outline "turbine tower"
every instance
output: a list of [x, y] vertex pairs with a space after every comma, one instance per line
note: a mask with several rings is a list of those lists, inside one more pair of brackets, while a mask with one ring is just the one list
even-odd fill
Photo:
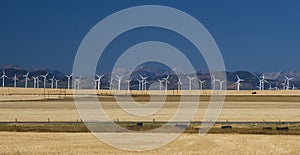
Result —
[[12, 80], [13, 82], [14, 80], [14, 87], [16, 87], [17, 81], [18, 80], [19, 80], [16, 75], [17, 74], [15, 74]]
[[27, 88], [28, 84], [27, 86], [28, 82], [29, 78], [28, 79], [29, 73], [29, 72], [25, 75], [22, 76], [25, 77], [25, 88]]
[[113, 81], [112, 77], [109, 82], [110, 84], [109, 89], [112, 90]]
[[168, 83], [171, 83], [167, 80], [169, 79], [169, 75], [165, 78], [162, 79], [165, 81], [165, 90], [168, 90]]
[[131, 79], [127, 80], [126, 80], [128, 85], [127, 86], [128, 90], [127, 88], [128, 92], [130, 89], [130, 85]]
[[80, 83], [81, 77], [77, 78], [74, 77], [74, 87], [72, 88], [76, 89], [80, 89]]
[[50, 79], [51, 83], [51, 88], [52, 90], [54, 86], [54, 82], [55, 78], [53, 74], [53, 77]]
[[182, 83], [180, 78], [178, 78], [177, 86], [178, 88], [176, 89], [181, 90], [182, 88]]
[[237, 91], [240, 91], [240, 86], [241, 82], [245, 81], [243, 80], [245, 79], [239, 79], [241, 78], [237, 75], [236, 74], [237, 80], [235, 83], [237, 86]]
[[286, 81], [286, 90], [289, 90], [290, 86], [290, 81], [294, 78], [290, 78], [286, 76], [285, 75]]
[[64, 75], [66, 76], [68, 81], [67, 84], [67, 89], [70, 89], [70, 83], [71, 77], [74, 75], [72, 74], [68, 75]]
[[200, 85], [200, 90], [203, 90], [203, 85], [205, 82], [205, 80], [201, 81], [202, 80], [198, 80]]
[[2, 80], [2, 87], [5, 87], [5, 78], [9, 78], [6, 76], [4, 69], [3, 71], [3, 75], [1, 76]]
[[41, 79], [40, 81], [38, 75], [37, 78], [37, 86], [35, 87], [39, 88], [39, 84], [41, 81]]
[[223, 86], [223, 83], [226, 81], [222, 80], [222, 81], [218, 79], [216, 79], [216, 82], [219, 82], [219, 90], [222, 90]]
[[137, 80], [139, 84], [139, 90], [141, 90], [141, 82], [143, 81], [137, 78]]
[[55, 79], [55, 87], [57, 90], [58, 86], [58, 82], [61, 80]]
[[149, 83], [146, 79], [144, 82], [144, 90], [147, 90], [147, 84], [149, 84]]
[[215, 79], [214, 75], [211, 75], [212, 81], [211, 82], [213, 86], [213, 89], [217, 88], [216, 87], [216, 83], [215, 85], [216, 81], [216, 77]]
[[189, 90], [193, 89], [192, 88], [192, 84], [191, 86], [192, 80], [193, 80], [197, 77], [191, 77], [187, 76], [187, 77], [189, 81]]
[[116, 75], [118, 83], [118, 90], [121, 90], [121, 81], [124, 76], [125, 75], [120, 76]]
[[36, 88], [37, 88], [37, 84], [38, 76], [36, 77], [32, 76], [32, 77], [34, 81], [32, 82], [34, 82], [33, 87]]
[[43, 78], [44, 84], [44, 88], [46, 88], [46, 79], [48, 75], [48, 73], [44, 74], [46, 75], [41, 75], [44, 79]]
[[286, 80], [279, 85], [283, 85], [282, 90], [285, 90], [286, 88]]
[[97, 84], [97, 89], [100, 90], [101, 84], [101, 79], [104, 75], [99, 76], [99, 75], [96, 74], [97, 78], [96, 80]]
[[260, 90], [264, 90], [264, 87], [265, 83], [269, 83], [267, 82], [269, 81], [265, 80], [265, 77], [263, 73], [262, 79], [260, 81]]
[[162, 90], [162, 84], [164, 80], [159, 80], [158, 78], [159, 86], [159, 90]]
[[145, 80], [149, 77], [144, 77], [141, 75], [140, 74], [141, 80], [141, 90], [144, 90]]

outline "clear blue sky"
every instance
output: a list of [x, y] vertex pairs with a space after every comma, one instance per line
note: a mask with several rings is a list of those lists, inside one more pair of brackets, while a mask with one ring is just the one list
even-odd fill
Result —
[[[117, 11], [133, 6], [149, 4], [170, 6], [183, 11], [191, 15], [197, 19], [207, 28], [214, 38], [221, 49], [227, 70], [231, 71], [236, 70], [261, 71], [293, 70], [300, 69], [300, 2], [296, 0], [278, 1], [219, 1], [166, 1], [162, 2], [140, 1], [136, 2], [130, 1], [77, 1], [69, 0], [63, 1], [59, 0], [43, 1], [1, 0], [0, 5], [0, 65], [17, 65], [28, 69], [41, 68], [48, 68], [67, 72], [71, 72], [74, 58], [78, 47], [83, 38], [90, 29], [102, 19]], [[106, 54], [113, 59], [115, 54]], [[168, 41], [173, 42], [179, 41], [175, 38]], [[159, 36], [154, 33], [148, 37]]]

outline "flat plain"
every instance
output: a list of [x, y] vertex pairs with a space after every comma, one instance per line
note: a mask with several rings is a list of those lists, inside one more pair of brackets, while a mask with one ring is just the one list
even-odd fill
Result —
[[[163, 154], [167, 153], [172, 154], [298, 154], [300, 151], [300, 135], [266, 135], [244, 134], [208, 134], [201, 138], [198, 134], [190, 134], [184, 133], [171, 143], [158, 149], [153, 150], [141, 153], [152, 154]], [[64, 90], [32, 90], [14, 89], [0, 89], [0, 122], [28, 121], [55, 122], [77, 122], [80, 118], [74, 100], [70, 97], [71, 92]], [[236, 93], [232, 91], [228, 91], [221, 112], [217, 121], [222, 122], [300, 122], [300, 91], [279, 92], [270, 91], [258, 92], [254, 96], [251, 91], [241, 91]], [[110, 154], [139, 154], [142, 152], [135, 152], [120, 150], [110, 146], [100, 141], [90, 133], [72, 133], [24, 132], [8, 132], [4, 131], [0, 133], [0, 143], [1, 147], [0, 154], [99, 154], [103, 153]], [[171, 95], [163, 105], [162, 108], [152, 115], [142, 117], [138, 117], [128, 113], [119, 106], [108, 92], [97, 92], [103, 95], [99, 97], [100, 103], [106, 114], [113, 120], [124, 121], [151, 121], [154, 119], [157, 121], [169, 121], [177, 111], [179, 104], [178, 97]], [[202, 91], [195, 117], [190, 121], [202, 121], [209, 105], [209, 91]], [[84, 97], [82, 101], [86, 103], [86, 110], [94, 111], [94, 105], [99, 103], [89, 100], [89, 97]], [[140, 105], [146, 105], [149, 100], [149, 96], [138, 96], [141, 94], [136, 94], [135, 99]], [[184, 101], [184, 109], [189, 110], [193, 107], [194, 101]], [[136, 110], [134, 106], [125, 106], [126, 109]], [[122, 137], [122, 133], [109, 133]], [[127, 99], [122, 103], [131, 103]], [[153, 104], [160, 103], [154, 99]], [[168, 92], [169, 95], [175, 92]], [[89, 94], [84, 92], [83, 95]]]

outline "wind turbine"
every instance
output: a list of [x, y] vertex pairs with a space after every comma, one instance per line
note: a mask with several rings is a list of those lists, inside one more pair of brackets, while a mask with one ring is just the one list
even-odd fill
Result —
[[48, 73], [44, 74], [46, 75], [42, 75], [40, 76], [44, 78], [44, 81], [43, 79], [44, 82], [44, 88], [46, 88], [46, 79], [48, 75]]
[[124, 76], [125, 75], [120, 76], [116, 75], [118, 83], [118, 90], [121, 90], [121, 81]]
[[37, 86], [35, 87], [39, 88], [39, 84], [41, 81], [41, 79], [40, 81], [38, 75], [37, 78]]
[[201, 81], [200, 79], [198, 80], [200, 85], [200, 90], [204, 89], [203, 88], [203, 84], [205, 83], [205, 80]]
[[178, 90], [181, 90], [182, 88], [182, 84], [184, 83], [182, 83], [180, 78], [178, 78], [177, 87], [178, 85]]
[[192, 84], [191, 86], [192, 80], [193, 80], [197, 77], [191, 77], [187, 76], [187, 77], [189, 80], [189, 90], [193, 89], [192, 88]]
[[219, 88], [221, 91], [223, 87], [223, 83], [226, 81], [222, 80], [222, 81], [218, 79], [215, 80], [218, 82], [219, 82]]
[[70, 89], [70, 83], [71, 77], [74, 75], [72, 74], [68, 75], [64, 75], [67, 77], [68, 83], [67, 89]]
[[128, 90], [127, 88], [128, 92], [130, 89], [130, 85], [131, 79], [127, 80], [126, 80], [128, 84], [127, 86]]
[[100, 90], [101, 84], [101, 79], [104, 75], [99, 76], [99, 75], [96, 74], [97, 78], [96, 80], [97, 84], [97, 89]]
[[36, 77], [32, 76], [32, 77], [34, 81], [32, 82], [34, 82], [33, 87], [36, 88], [37, 88], [37, 82], [38, 76]]
[[74, 87], [72, 88], [76, 89], [80, 89], [80, 83], [81, 77], [77, 78], [74, 77]]
[[213, 74], [212, 76], [211, 74], [212, 81], [211, 81], [213, 85], [213, 89], [215, 89], [216, 85], [215, 82], [216, 84], [216, 79]]
[[139, 84], [139, 90], [141, 90], [141, 82], [143, 81], [137, 78], [137, 80]]
[[240, 91], [240, 86], [241, 82], [245, 81], [243, 80], [245, 79], [239, 79], [241, 78], [237, 75], [236, 74], [237, 79], [238, 80], [234, 83], [237, 84], [237, 91]]
[[265, 78], [264, 73], [261, 80], [260, 79], [261, 90], [264, 90], [264, 87], [265, 83], [268, 83], [267, 79], [266, 81]]
[[159, 90], [162, 90], [162, 83], [165, 81], [163, 80], [158, 79], [159, 85]]
[[144, 90], [147, 90], [147, 84], [149, 84], [149, 83], [146, 79], [144, 82]]
[[286, 88], [286, 80], [279, 85], [283, 85], [282, 90], [285, 90]]
[[53, 87], [54, 83], [55, 78], [53, 74], [53, 77], [50, 79], [51, 83], [51, 89], [53, 89], [54, 85]]
[[5, 78], [9, 78], [6, 76], [4, 69], [3, 71], [3, 75], [1, 76], [2, 80], [2, 87], [5, 87]]
[[144, 77], [141, 75], [140, 74], [141, 80], [141, 86], [142, 88], [140, 89], [144, 90], [145, 80], [149, 77]]
[[109, 89], [112, 90], [113, 81], [112, 77], [109, 82], [110, 84]]
[[97, 80], [93, 79], [94, 83], [94, 88], [97, 89]]
[[168, 83], [171, 83], [167, 80], [169, 79], [169, 75], [165, 78], [162, 79], [165, 81], [165, 90], [168, 90]]
[[15, 74], [12, 80], [14, 81], [14, 87], [16, 87], [17, 81], [18, 80], [19, 80], [16, 75], [17, 74]]
[[22, 76], [25, 77], [25, 88], [27, 88], [28, 81], [29, 77], [28, 79], [29, 73], [29, 72], [25, 75]]
[[286, 90], [289, 90], [290, 86], [290, 81], [294, 78], [290, 78], [286, 76], [285, 75], [286, 81]]
[[55, 79], [55, 87], [57, 90], [58, 86], [58, 82], [61, 80]]

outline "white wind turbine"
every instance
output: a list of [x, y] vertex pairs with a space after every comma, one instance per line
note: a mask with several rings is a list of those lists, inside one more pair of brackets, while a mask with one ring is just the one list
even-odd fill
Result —
[[36, 77], [32, 76], [32, 77], [34, 81], [32, 82], [34, 82], [33, 85], [34, 88], [37, 88], [37, 84], [38, 76]]
[[26, 75], [23, 75], [24, 78], [25, 76], [25, 88], [27, 88], [28, 84], [28, 79], [29, 81], [28, 75], [29, 77], [29, 73], [28, 71]]
[[68, 75], [64, 75], [67, 77], [68, 82], [66, 83], [68, 83], [67, 86], [68, 84], [67, 89], [70, 89], [70, 83], [71, 77], [74, 75], [72, 74]]
[[162, 79], [165, 81], [165, 90], [168, 90], [168, 84], [171, 82], [168, 81], [169, 77], [169, 75], [165, 78]]
[[163, 80], [158, 79], [159, 85], [159, 90], [162, 90], [162, 83], [165, 81]]
[[139, 84], [139, 90], [141, 90], [141, 82], [143, 81], [137, 78], [137, 80]]
[[282, 90], [285, 90], [286, 88], [286, 80], [279, 85], [283, 85]]
[[49, 79], [51, 82], [51, 89], [55, 88], [54, 87], [54, 82], [55, 78], [53, 74], [53, 77], [50, 79]]
[[223, 87], [223, 83], [226, 81], [222, 80], [222, 81], [218, 79], [215, 80], [218, 82], [219, 82], [219, 88], [221, 91]]
[[184, 83], [182, 83], [180, 78], [178, 78], [177, 86], [178, 88], [176, 89], [181, 90], [182, 88], [182, 84]]
[[126, 79], [127, 85], [127, 89], [129, 92], [130, 88], [130, 85], [131, 79], [127, 80]]
[[200, 79], [198, 80], [200, 85], [200, 90], [203, 90], [203, 85], [205, 82], [205, 80], [201, 81]]
[[241, 78], [237, 75], [236, 74], [237, 80], [235, 83], [237, 86], [237, 91], [239, 91], [240, 90], [240, 86], [241, 82], [245, 81], [243, 80], [245, 79], [239, 79]]
[[58, 82], [61, 80], [55, 79], [55, 87], [57, 90], [58, 86]]
[[111, 91], [112, 89], [113, 81], [112, 77], [109, 82], [110, 83], [109, 88]]
[[97, 78], [96, 80], [97, 84], [97, 89], [100, 90], [101, 84], [101, 79], [104, 75], [99, 76], [99, 75], [96, 74]]
[[147, 90], [147, 84], [149, 84], [149, 83], [146, 79], [144, 82], [144, 90]]
[[80, 83], [81, 77], [77, 78], [74, 77], [74, 86], [73, 84], [74, 87], [72, 88], [76, 89], [80, 89]]
[[213, 89], [217, 88], [216, 87], [216, 83], [215, 85], [216, 81], [216, 77], [215, 79], [214, 75], [211, 75], [212, 81], [211, 79], [212, 86], [213, 84]]
[[39, 88], [39, 84], [41, 81], [40, 79], [39, 81], [39, 76], [37, 76], [37, 86], [35, 87]]
[[290, 86], [290, 81], [294, 78], [290, 78], [286, 76], [285, 75], [286, 81], [286, 90], [289, 90]]
[[265, 78], [264, 73], [261, 80], [260, 79], [261, 90], [264, 90], [264, 87], [265, 83], [268, 83], [267, 79], [266, 81]]
[[16, 75], [17, 74], [15, 74], [12, 80], [14, 81], [14, 86], [15, 88], [17, 84], [17, 80], [19, 80]]
[[118, 83], [118, 90], [121, 90], [121, 83], [122, 79], [124, 76], [125, 75], [120, 76], [116, 75]]
[[149, 77], [144, 77], [141, 75], [140, 74], [141, 80], [141, 89], [144, 90], [145, 80]]
[[192, 80], [193, 80], [197, 77], [191, 77], [187, 76], [187, 77], [189, 81], [189, 90], [193, 89], [192, 88], [192, 84], [191, 86]]
[[48, 74], [47, 72], [45, 75], [41, 75], [42, 78], [43, 76], [44, 88], [46, 88], [46, 82]]
[[93, 79], [94, 83], [94, 88], [97, 89], [97, 80], [95, 79]]
[[5, 78], [9, 78], [6, 76], [4, 69], [3, 71], [3, 75], [1, 76], [2, 80], [2, 87], [5, 87]]

